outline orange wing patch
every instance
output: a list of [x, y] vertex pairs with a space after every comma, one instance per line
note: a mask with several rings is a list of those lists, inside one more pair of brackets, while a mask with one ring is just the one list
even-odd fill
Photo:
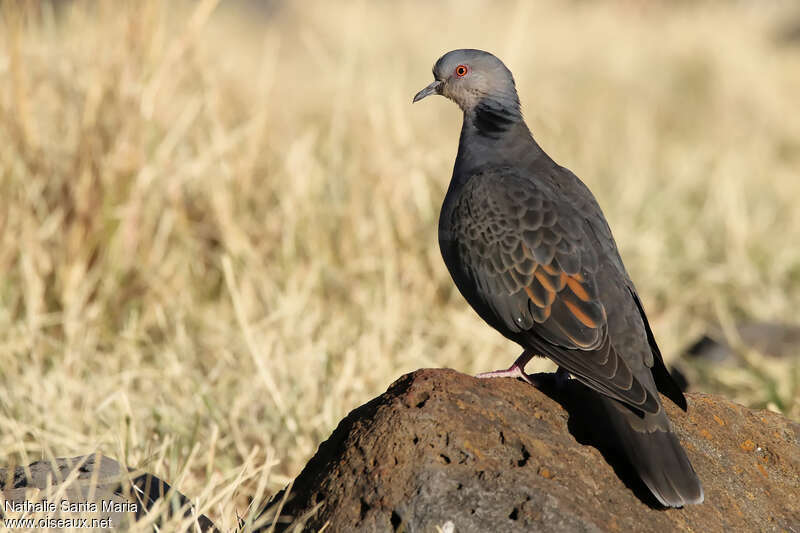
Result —
[[600, 325], [587, 315], [579, 306], [572, 302], [567, 299], [564, 299], [564, 303], [573, 315], [583, 324], [588, 327], [594, 329]]
[[[533, 269], [531, 282], [523, 288], [535, 308], [531, 308], [535, 322], [541, 323], [550, 318], [553, 304], [559, 296], [562, 303], [581, 325], [593, 329], [598, 329], [605, 321], [605, 311], [598, 302], [591, 303], [594, 299], [594, 291], [581, 273], [568, 274], [560, 269], [555, 262], [546, 265], [536, 264]], [[527, 256], [529, 252], [525, 246], [524, 252]], [[563, 292], [567, 287], [570, 292]]]
[[552, 265], [552, 264], [553, 263], [545, 265], [541, 265], [541, 268], [543, 268], [545, 272], [546, 272], [552, 276], [556, 276], [560, 274], [560, 270]]
[[549, 307], [544, 301], [538, 298], [538, 297], [528, 285], [524, 289], [528, 296], [533, 302], [537, 307]]
[[581, 283], [583, 280], [583, 276], [579, 274], [573, 276], [569, 276], [563, 273], [562, 272], [562, 277], [567, 285], [576, 297], [585, 302], [587, 302], [591, 299], [588, 293]]
[[541, 269], [537, 268], [534, 274], [536, 279], [547, 291], [555, 293], [558, 289], [553, 284], [550, 277], [545, 274]]

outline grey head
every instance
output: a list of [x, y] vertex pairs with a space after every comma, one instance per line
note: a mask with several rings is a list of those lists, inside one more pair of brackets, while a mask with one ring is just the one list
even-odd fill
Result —
[[448, 52], [438, 59], [433, 68], [434, 81], [414, 97], [414, 103], [431, 94], [440, 94], [452, 100], [465, 111], [474, 108], [481, 100], [490, 99], [509, 107], [519, 109], [519, 101], [512, 74], [502, 61], [490, 53], [475, 49], [459, 49]]
[[433, 68], [434, 81], [415, 95], [413, 103], [433, 94], [442, 95], [455, 102], [464, 112], [466, 118], [475, 123], [479, 130], [485, 129], [487, 133], [499, 133], [498, 130], [522, 119], [519, 100], [512, 74], [502, 61], [490, 53], [475, 49], [457, 49], [447, 53], [437, 60]]

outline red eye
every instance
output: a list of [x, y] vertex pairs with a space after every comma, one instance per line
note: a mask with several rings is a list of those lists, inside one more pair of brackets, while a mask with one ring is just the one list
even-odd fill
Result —
[[462, 77], [466, 75], [468, 71], [468, 69], [466, 65], [458, 65], [455, 70], [455, 74], [459, 77]]

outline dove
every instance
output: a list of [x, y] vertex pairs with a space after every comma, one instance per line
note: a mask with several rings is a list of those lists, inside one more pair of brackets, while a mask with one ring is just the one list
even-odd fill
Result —
[[523, 367], [535, 356], [547, 357], [558, 365], [558, 377], [576, 379], [597, 393], [598, 402], [604, 402], [607, 429], [617, 434], [620, 451], [662, 506], [673, 507], [702, 503], [704, 496], [700, 481], [672, 428], [659, 396], [659, 391], [686, 411], [686, 399], [667, 371], [635, 286], [626, 270], [606, 218], [592, 192], [574, 173], [553, 161], [536, 142], [524, 120], [514, 78], [502, 61], [486, 51], [462, 48], [444, 54], [433, 66], [434, 81], [414, 96], [413, 103], [434, 94], [454, 101], [463, 111], [463, 122], [452, 177], [440, 211], [438, 234], [442, 258], [459, 292], [484, 321], [524, 350], [509, 368], [477, 375], [481, 378], [515, 377], [534, 383]]

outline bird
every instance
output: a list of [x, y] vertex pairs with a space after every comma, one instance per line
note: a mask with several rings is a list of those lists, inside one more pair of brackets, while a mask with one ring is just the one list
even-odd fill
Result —
[[501, 334], [520, 345], [523, 352], [508, 369], [478, 374], [479, 378], [517, 377], [536, 385], [524, 368], [533, 356], [547, 357], [558, 365], [557, 379], [575, 378], [593, 391], [605, 408], [608, 430], [617, 433], [618, 447], [658, 502], [666, 508], [703, 503], [703, 487], [671, 425], [659, 396], [660, 391], [686, 412], [687, 401], [666, 368], [637, 291], [625, 267], [607, 221], [593, 193], [572, 171], [558, 164], [537, 144], [523, 117], [513, 75], [506, 65], [491, 53], [475, 49], [457, 49], [442, 55], [433, 66], [434, 80], [412, 98], [415, 103], [431, 95], [441, 95], [457, 103], [464, 115], [452, 177], [442, 205], [437, 229], [442, 258], [458, 290], [480, 317]]

